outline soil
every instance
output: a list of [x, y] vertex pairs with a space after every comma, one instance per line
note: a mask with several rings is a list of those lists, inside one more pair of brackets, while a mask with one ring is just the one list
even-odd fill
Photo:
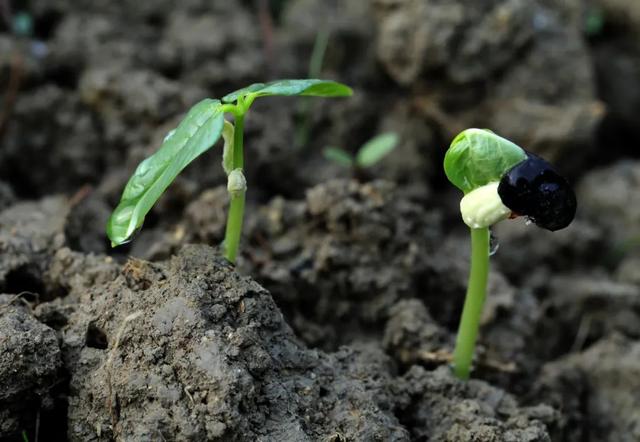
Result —
[[[638, 7], [616, 0], [554, 2], [547, 0], [375, 0], [359, 2], [296, 0], [263, 3], [192, 0], [178, 2], [12, 1], [0, 24], [0, 441], [33, 440], [414, 441], [640, 441], [640, 165], [638, 124], [640, 55]], [[459, 194], [447, 182], [440, 165], [446, 148], [456, 132], [468, 127], [489, 127], [553, 162], [576, 186], [579, 209], [571, 227], [551, 234], [517, 220], [500, 223], [493, 231], [496, 247], [472, 381], [457, 381], [449, 367], [467, 281], [469, 240], [458, 213]], [[220, 255], [228, 200], [218, 147], [201, 156], [169, 187], [131, 244], [111, 250], [103, 228], [133, 168], [155, 149], [191, 104], [206, 96], [217, 97], [254, 81], [307, 76], [309, 56], [319, 29], [331, 35], [321, 75], [354, 85], [355, 96], [347, 100], [302, 101], [275, 99], [255, 102], [246, 127], [248, 198], [241, 256], [233, 267]], [[352, 152], [377, 133], [391, 130], [401, 137], [396, 152], [365, 173], [355, 174], [323, 159], [322, 148], [332, 144]], [[25, 36], [11, 32], [7, 23], [24, 11], [34, 26]], [[306, 144], [297, 142], [303, 124], [308, 128]]]

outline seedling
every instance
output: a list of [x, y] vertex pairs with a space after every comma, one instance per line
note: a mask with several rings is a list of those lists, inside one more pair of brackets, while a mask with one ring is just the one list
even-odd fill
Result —
[[[257, 83], [228, 94], [220, 100], [207, 98], [193, 106], [178, 127], [168, 133], [158, 151], [140, 163], [125, 187], [120, 202], [109, 219], [106, 231], [113, 247], [130, 241], [134, 233], [142, 227], [146, 215], [166, 189], [182, 170], [196, 158], [214, 145], [222, 135], [224, 141], [222, 165], [227, 175], [227, 186], [230, 197], [230, 204], [224, 242], [225, 257], [234, 264], [237, 256], [243, 220], [247, 183], [243, 173], [244, 165], [243, 134], [245, 114], [256, 98], [271, 96], [345, 97], [353, 94], [350, 88], [337, 82], [313, 79], [299, 80], [281, 80], [268, 83]], [[223, 118], [227, 113], [233, 116], [234, 125]]]
[[[310, 78], [316, 78], [321, 75], [322, 68], [324, 61], [325, 53], [329, 43], [330, 33], [327, 26], [322, 26], [317, 32], [309, 63], [308, 74]], [[296, 128], [295, 145], [298, 149], [304, 147], [308, 142], [311, 120], [310, 116], [311, 112], [311, 104], [309, 99], [303, 99], [300, 104], [301, 117]]]
[[360, 147], [355, 157], [343, 149], [335, 147], [326, 147], [323, 152], [326, 158], [341, 166], [358, 170], [366, 169], [372, 167], [393, 151], [397, 145], [398, 141], [398, 135], [392, 132], [388, 132], [376, 136]]
[[454, 372], [460, 379], [468, 379], [485, 298], [489, 267], [490, 245], [490, 227], [501, 220], [523, 216], [540, 227], [554, 232], [568, 226], [574, 218], [577, 205], [575, 195], [568, 182], [553, 169], [546, 161], [488, 130], [478, 129], [466, 129], [455, 138], [445, 155], [444, 170], [449, 180], [464, 193], [460, 206], [462, 218], [471, 231], [471, 266], [468, 286], [454, 352]]

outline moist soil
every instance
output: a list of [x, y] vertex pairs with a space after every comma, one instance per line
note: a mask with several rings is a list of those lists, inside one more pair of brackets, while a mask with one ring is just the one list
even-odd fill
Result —
[[[621, 1], [420, 0], [322, 1], [239, 2], [192, 0], [175, 2], [13, 1], [0, 26], [0, 310], [0, 440], [136, 441], [140, 440], [303, 441], [640, 441], [640, 157], [637, 152], [640, 56], [639, 8]], [[517, 219], [496, 225], [489, 287], [472, 379], [462, 383], [451, 374], [450, 365], [468, 274], [469, 239], [458, 213], [459, 194], [447, 182], [440, 165], [449, 140], [465, 127], [488, 127], [554, 162], [576, 187], [579, 211], [571, 227], [551, 234]], [[247, 120], [245, 145], [249, 191], [241, 254], [235, 267], [221, 256], [228, 198], [217, 146], [193, 163], [167, 190], [132, 243], [111, 250], [103, 229], [129, 175], [142, 159], [154, 151], [190, 105], [206, 96], [217, 97], [254, 81], [307, 76], [309, 55], [320, 30], [330, 36], [321, 75], [354, 85], [355, 97], [342, 100], [308, 101], [275, 98], [256, 102]], [[393, 154], [365, 173], [353, 173], [322, 158], [322, 147], [333, 144], [352, 152], [374, 135], [392, 129], [401, 139]], [[32, 29], [12, 30], [17, 18], [27, 16]]]

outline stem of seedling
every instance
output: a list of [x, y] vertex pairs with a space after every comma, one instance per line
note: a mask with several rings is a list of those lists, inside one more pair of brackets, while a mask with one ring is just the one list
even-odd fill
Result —
[[486, 295], [489, 266], [490, 242], [490, 236], [489, 227], [471, 229], [471, 263], [468, 287], [457, 337], [454, 355], [454, 372], [457, 377], [465, 380], [469, 378], [477, 336]]
[[[224, 242], [225, 256], [228, 261], [235, 263], [238, 251], [242, 229], [245, 204], [245, 191], [237, 194], [231, 194]], [[244, 119], [244, 115], [246, 111], [244, 104], [239, 102], [234, 115], [234, 123], [235, 127], [234, 134], [233, 161], [233, 170], [239, 169], [242, 170], [244, 166], [243, 139]]]

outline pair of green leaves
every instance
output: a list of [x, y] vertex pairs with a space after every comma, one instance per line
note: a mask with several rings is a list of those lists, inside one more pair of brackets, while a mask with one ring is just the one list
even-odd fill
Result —
[[[158, 151], [140, 163], [126, 185], [119, 203], [109, 219], [107, 226], [107, 233], [113, 247], [128, 242], [136, 231], [141, 228], [145, 217], [162, 194], [182, 170], [196, 158], [209, 149], [219, 140], [225, 123], [224, 114], [230, 104], [237, 101], [252, 102], [255, 98], [269, 96], [297, 96], [334, 97], [350, 96], [353, 92], [350, 88], [337, 82], [313, 79], [303, 80], [282, 80], [269, 83], [257, 83], [224, 96], [222, 101], [214, 99], [205, 99], [194, 106], [174, 131], [169, 133]], [[244, 113], [247, 109], [236, 109], [236, 111]]]
[[302, 96], [325, 97], [343, 97], [352, 95], [352, 90], [347, 86], [337, 82], [313, 79], [306, 79], [304, 80], [281, 80], [268, 83], [256, 83], [228, 94], [221, 99], [225, 103], [231, 103], [236, 101], [241, 97], [255, 96], [255, 97], [278, 96]]
[[335, 147], [328, 147], [324, 149], [324, 157], [342, 166], [351, 168], [355, 166], [360, 169], [365, 169], [371, 167], [379, 162], [383, 158], [394, 150], [398, 142], [398, 134], [391, 132], [378, 135], [370, 140], [360, 147], [355, 157], [343, 149]]
[[475, 189], [490, 183], [499, 181], [507, 171], [527, 158], [525, 151], [514, 143], [488, 130], [471, 128], [462, 132], [454, 139], [445, 155], [444, 164], [445, 173], [450, 182], [466, 194]]

